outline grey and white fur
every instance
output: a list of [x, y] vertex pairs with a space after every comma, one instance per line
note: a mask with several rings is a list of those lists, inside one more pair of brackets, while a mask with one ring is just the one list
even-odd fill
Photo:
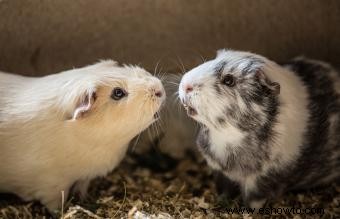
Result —
[[246, 206], [254, 208], [260, 208], [269, 200], [275, 199], [288, 191], [304, 189], [326, 185], [340, 178], [340, 75], [334, 68], [323, 62], [301, 58], [297, 58], [282, 66], [275, 63], [262, 56], [246, 52], [226, 50], [220, 50], [215, 59], [204, 63], [187, 72], [183, 77], [179, 86], [179, 96], [189, 115], [201, 124], [200, 132], [197, 138], [197, 146], [211, 167], [224, 176], [224, 190], [232, 196], [240, 192]]

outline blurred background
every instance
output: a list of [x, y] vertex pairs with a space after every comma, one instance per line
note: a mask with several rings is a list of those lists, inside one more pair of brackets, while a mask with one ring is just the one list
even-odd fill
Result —
[[[215, 56], [217, 49], [226, 48], [255, 52], [279, 62], [285, 61], [299, 55], [327, 61], [336, 66], [340, 67], [340, 0], [101, 0], [0, 0], [0, 70], [26, 75], [41, 76], [76, 67], [92, 64], [102, 59], [113, 59], [121, 63], [137, 64], [152, 72], [157, 68], [157, 72], [182, 73], [182, 65], [187, 70]], [[221, 210], [225, 206], [233, 206], [231, 200], [219, 199], [216, 195], [212, 172], [205, 164], [203, 159], [197, 158], [193, 153], [185, 154], [186, 158], [179, 161], [162, 154], [148, 152], [143, 156], [127, 157], [120, 167], [107, 177], [95, 180], [91, 188], [90, 195], [94, 201], [82, 203], [75, 198], [65, 208], [80, 205], [96, 214], [106, 218], [126, 217], [134, 208], [151, 213], [167, 212], [179, 218], [231, 218]], [[156, 148], [156, 144], [161, 145], [163, 151], [183, 156], [174, 147], [185, 149], [193, 146], [194, 128], [177, 113], [179, 108], [174, 103], [174, 108], [168, 111], [180, 116], [175, 119], [170, 119], [168, 133], [151, 142], [149, 138], [142, 136], [137, 148], [143, 149]], [[336, 218], [339, 213], [339, 202], [340, 186], [335, 185], [309, 193], [297, 194], [289, 194], [274, 206], [322, 207], [327, 210], [324, 218]], [[49, 218], [47, 210], [36, 204], [19, 202], [6, 197], [0, 199], [0, 218]], [[77, 213], [77, 218], [88, 218], [83, 212], [70, 208], [64, 215]], [[296, 218], [296, 215], [289, 214], [281, 218]], [[183, 123], [183, 128], [178, 126], [178, 119]]]
[[139, 64], [152, 72], [158, 62], [163, 72], [180, 72], [181, 61], [187, 70], [202, 62], [202, 58], [214, 58], [217, 49], [228, 48], [256, 52], [277, 61], [284, 61], [298, 55], [303, 55], [331, 62], [335, 65], [340, 65], [340, 0], [259, 0], [255, 1], [247, 0], [214, 0], [210, 1], [198, 0], [156, 0], [71, 0], [46, 1], [32, 0], [0, 0], [0, 69], [5, 71], [14, 72], [26, 75], [44, 75], [75, 67], [91, 64], [101, 59], [114, 59], [122, 63]]

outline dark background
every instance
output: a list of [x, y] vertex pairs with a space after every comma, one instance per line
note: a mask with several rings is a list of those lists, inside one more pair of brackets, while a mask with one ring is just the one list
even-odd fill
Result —
[[259, 53], [277, 61], [284, 61], [295, 56], [302, 54], [310, 57], [329, 61], [336, 65], [340, 66], [340, 0], [213, 0], [209, 1], [197, 0], [143, 0], [71, 0], [0, 0], [0, 69], [6, 71], [29, 75], [42, 75], [94, 63], [100, 59], [112, 58], [120, 62], [138, 64], [152, 71], [158, 62], [163, 71], [180, 72], [180, 59], [188, 69], [202, 62], [201, 56], [205, 58], [211, 58], [215, 55], [215, 51], [220, 48], [230, 48], [255, 52]]

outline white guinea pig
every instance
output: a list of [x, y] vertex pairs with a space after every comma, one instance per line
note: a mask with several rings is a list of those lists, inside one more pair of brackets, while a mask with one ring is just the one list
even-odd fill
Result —
[[165, 92], [161, 81], [140, 67], [126, 66], [121, 67], [112, 61], [104, 61], [97, 64], [39, 78], [33, 78], [4, 73], [0, 73], [0, 192], [13, 192], [25, 200], [38, 200], [52, 210], [59, 208], [61, 204], [61, 191], [67, 198], [71, 187], [84, 195], [91, 179], [105, 175], [120, 163], [126, 152], [129, 141], [155, 121], [155, 116], [165, 99]]
[[191, 70], [184, 75], [179, 86], [179, 95], [190, 116], [202, 125], [197, 141], [198, 147], [210, 166], [218, 171], [225, 177], [224, 184], [219, 185], [232, 196], [240, 192], [246, 205], [255, 208], [259, 208], [269, 199], [274, 199], [288, 191], [326, 185], [340, 178], [340, 75], [329, 65], [322, 62], [301, 58], [295, 59], [283, 66], [277, 64], [262, 56], [245, 52], [223, 50], [218, 53], [217, 57]]

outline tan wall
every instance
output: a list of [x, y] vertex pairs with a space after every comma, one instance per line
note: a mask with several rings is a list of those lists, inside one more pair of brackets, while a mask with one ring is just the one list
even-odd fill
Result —
[[139, 64], [152, 71], [159, 60], [162, 70], [173, 71], [180, 71], [178, 59], [182, 60], [187, 69], [201, 62], [200, 56], [208, 58], [214, 56], [216, 49], [225, 47], [237, 49], [254, 51], [276, 60], [284, 60], [300, 54], [323, 59], [340, 65], [340, 0], [205, 0], [113, 0], [0, 0], [0, 69], [25, 74], [45, 74], [92, 63], [99, 59], [113, 58], [121, 62]]

